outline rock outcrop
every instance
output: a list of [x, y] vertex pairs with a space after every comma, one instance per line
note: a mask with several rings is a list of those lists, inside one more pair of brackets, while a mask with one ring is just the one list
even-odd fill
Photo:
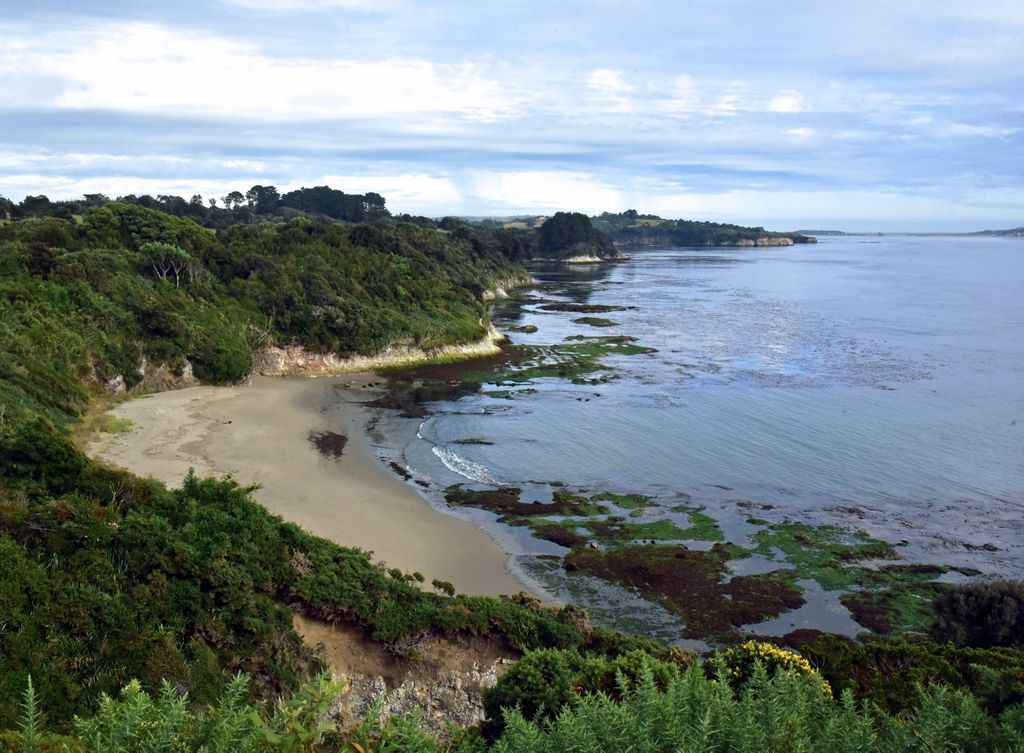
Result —
[[161, 391], [195, 386], [201, 383], [194, 375], [192, 365], [186, 360], [181, 366], [173, 367], [165, 363], [154, 363], [143, 357], [138, 367], [132, 386], [128, 388], [126, 378], [120, 374], [108, 379], [101, 380], [105, 391], [114, 395], [121, 395], [129, 393]]
[[523, 275], [516, 275], [497, 281], [493, 290], [484, 291], [481, 297], [483, 301], [488, 302], [496, 300], [504, 300], [510, 297], [508, 291], [518, 288], [529, 286], [533, 284], [533, 278], [528, 274]]

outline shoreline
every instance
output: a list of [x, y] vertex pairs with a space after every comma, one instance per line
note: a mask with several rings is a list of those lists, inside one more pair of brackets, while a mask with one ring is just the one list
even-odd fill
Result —
[[[405, 572], [422, 572], [428, 584], [433, 578], [451, 582], [459, 593], [490, 595], [509, 594], [530, 589], [509, 570], [507, 552], [490, 536], [471, 522], [437, 511], [424, 497], [380, 462], [366, 428], [373, 411], [360, 403], [372, 394], [370, 384], [379, 378], [371, 373], [350, 373], [343, 377], [253, 377], [250, 385], [229, 387], [198, 386], [141, 396], [115, 406], [109, 414], [132, 421], [131, 432], [101, 435], [87, 445], [90, 457], [177, 487], [191, 466], [199, 476], [230, 476], [243, 485], [259, 484], [252, 496], [270, 512], [338, 544], [373, 551], [373, 558]], [[325, 431], [343, 435], [346, 439], [340, 456], [319, 453], [309, 435]]]

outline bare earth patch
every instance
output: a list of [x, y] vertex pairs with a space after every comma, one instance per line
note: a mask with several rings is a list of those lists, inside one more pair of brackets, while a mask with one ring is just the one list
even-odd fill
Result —
[[419, 713], [434, 733], [444, 733], [447, 719], [465, 727], [483, 721], [482, 695], [485, 688], [492, 687], [519, 655], [495, 642], [479, 637], [448, 639], [425, 637], [416, 647], [417, 659], [398, 657], [384, 645], [374, 641], [359, 627], [341, 624], [334, 625], [296, 613], [293, 619], [294, 627], [306, 643], [316, 651], [337, 677], [344, 679], [347, 686], [335, 711], [343, 726], [355, 726], [383, 698], [382, 721], [391, 716]]

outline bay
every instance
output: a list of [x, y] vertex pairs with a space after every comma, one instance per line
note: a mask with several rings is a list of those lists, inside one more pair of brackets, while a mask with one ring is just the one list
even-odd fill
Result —
[[[749, 517], [852, 526], [901, 546], [904, 559], [974, 568], [994, 577], [1022, 577], [1024, 529], [1024, 244], [1015, 239], [887, 236], [827, 238], [815, 245], [774, 248], [662, 248], [633, 250], [630, 261], [614, 265], [536, 266], [531, 270], [539, 286], [525, 300], [497, 302], [492, 319], [517, 343], [539, 346], [566, 343], [568, 338], [622, 335], [656, 353], [605, 356], [597, 385], [544, 377], [502, 396], [507, 384], [430, 406], [431, 417], [389, 432], [404, 465], [442, 487], [457, 482], [518, 486], [537, 499], [550, 498], [553, 481], [573, 490], [647, 494], [668, 505], [682, 499], [704, 507], [731, 540], [743, 541]], [[497, 524], [489, 513], [460, 511], [488, 529], [516, 556], [552, 553], [554, 545]], [[623, 308], [592, 314], [615, 323], [598, 328], [579, 321], [584, 313], [541, 309], [552, 302]]]

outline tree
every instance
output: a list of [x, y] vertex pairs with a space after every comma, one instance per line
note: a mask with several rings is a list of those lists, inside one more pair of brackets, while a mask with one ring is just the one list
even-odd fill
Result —
[[140, 251], [148, 262], [155, 275], [162, 280], [167, 280], [173, 274], [175, 287], [180, 287], [181, 274], [187, 274], [190, 282], [194, 282], [201, 269], [200, 265], [189, 253], [177, 246], [165, 243], [149, 242], [140, 247]]
[[0, 220], [10, 219], [14, 205], [10, 200], [0, 195]]
[[390, 216], [389, 212], [385, 206], [385, 199], [379, 194], [373, 192], [369, 192], [364, 195], [363, 203], [365, 212], [367, 217], [372, 219]]
[[246, 197], [240, 192], [236, 190], [229, 193], [221, 199], [225, 207], [231, 210], [237, 210], [243, 203]]
[[601, 256], [614, 255], [614, 249], [609, 239], [597, 230], [585, 214], [574, 212], [570, 213], [558, 212], [546, 221], [539, 229], [538, 242], [541, 256], [558, 258], [579, 253], [583, 253]]
[[46, 195], [27, 195], [18, 206], [19, 214], [23, 216], [44, 216], [52, 214], [52, 203]]
[[255, 185], [247, 191], [245, 197], [249, 206], [257, 213], [267, 213], [272, 211], [277, 207], [280, 197], [277, 189], [273, 186], [269, 186]]

